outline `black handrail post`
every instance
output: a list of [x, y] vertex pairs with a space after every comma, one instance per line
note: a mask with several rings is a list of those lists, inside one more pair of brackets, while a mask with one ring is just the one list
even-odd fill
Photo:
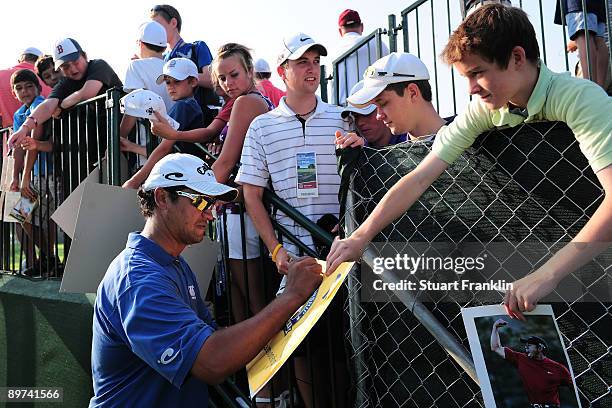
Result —
[[320, 65], [320, 96], [323, 102], [328, 102], [328, 83], [326, 75], [326, 70], [324, 65]]

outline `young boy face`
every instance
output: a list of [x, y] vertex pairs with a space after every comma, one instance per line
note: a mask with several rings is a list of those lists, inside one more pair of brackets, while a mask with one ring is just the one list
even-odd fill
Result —
[[476, 54], [467, 54], [462, 60], [453, 64], [456, 70], [468, 80], [468, 90], [471, 95], [477, 95], [484, 103], [489, 110], [499, 109], [517, 97], [525, 82], [525, 76], [518, 73], [514, 62], [514, 58], [511, 58], [508, 67], [505, 69], [500, 68], [497, 63], [487, 61]]
[[81, 54], [78, 59], [74, 61], [66, 62], [59, 67], [63, 75], [68, 78], [77, 81], [82, 79], [87, 72], [88, 62]]
[[58, 83], [60, 78], [61, 78], [61, 74], [58, 69], [58, 71], [57, 71], [51, 66], [45, 70], [41, 73], [41, 76], [46, 85], [47, 85], [52, 88]]
[[32, 103], [35, 98], [39, 95], [39, 91], [37, 85], [32, 82], [28, 81], [21, 81], [23, 82], [18, 82], [13, 85], [13, 90], [14, 94], [20, 102], [28, 106]]
[[165, 74], [164, 80], [169, 95], [173, 101], [184, 99], [193, 96], [194, 88], [197, 84], [196, 78], [190, 77], [183, 80], [177, 80]]

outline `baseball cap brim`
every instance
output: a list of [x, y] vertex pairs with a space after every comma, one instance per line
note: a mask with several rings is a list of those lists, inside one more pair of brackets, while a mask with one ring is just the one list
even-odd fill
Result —
[[369, 86], [366, 84], [362, 89], [347, 98], [347, 101], [353, 106], [357, 108], [363, 108], [371, 104], [371, 101], [376, 98], [379, 94], [383, 92], [388, 84], [373, 85]]
[[58, 70], [64, 63], [69, 62], [75, 61], [79, 58], [80, 52], [73, 52], [75, 53], [68, 54], [62, 57], [61, 59], [55, 60], [54, 64], [55, 66], [55, 70]]
[[223, 201], [233, 201], [238, 195], [238, 190], [223, 184], [218, 183], [206, 182], [199, 183], [186, 183], [185, 186], [190, 188], [202, 194], [212, 197], [216, 198]]
[[344, 120], [350, 113], [356, 113], [362, 115], [369, 115], [376, 110], [376, 106], [374, 104], [370, 104], [360, 108], [358, 108], [350, 105], [344, 108], [345, 109], [341, 112], [341, 116]]
[[279, 66], [288, 60], [296, 60], [302, 57], [304, 53], [305, 53], [314, 47], [318, 51], [321, 56], [327, 56], [328, 54], [326, 48], [322, 44], [316, 43], [310, 43], [298, 48], [285, 59], [278, 62]]
[[178, 81], [181, 81], [186, 79], [191, 75], [185, 74], [185, 75], [174, 72], [170, 72], [168, 73], [162, 74], [157, 78], [156, 83], [159, 85], [163, 83], [164, 81], [164, 77], [168, 76]]

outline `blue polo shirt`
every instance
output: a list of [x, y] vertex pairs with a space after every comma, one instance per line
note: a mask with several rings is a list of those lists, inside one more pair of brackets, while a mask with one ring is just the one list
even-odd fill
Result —
[[171, 256], [154, 242], [137, 233], [130, 233], [126, 247], [111, 263], [98, 289], [94, 309], [92, 351], [92, 369], [94, 396], [90, 402], [90, 407], [208, 407], [208, 386], [189, 374], [204, 341], [216, 330], [216, 325], [203, 303], [195, 276], [183, 258]]

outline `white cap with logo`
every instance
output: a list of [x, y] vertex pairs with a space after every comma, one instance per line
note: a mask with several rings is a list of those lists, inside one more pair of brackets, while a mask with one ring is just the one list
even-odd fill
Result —
[[156, 21], [150, 21], [142, 24], [139, 28], [139, 39], [141, 42], [156, 46], [166, 47], [167, 43], [167, 34], [165, 28], [161, 24]]
[[176, 131], [181, 125], [174, 119], [167, 115], [165, 104], [162, 97], [152, 91], [143, 89], [135, 89], [120, 99], [120, 112], [133, 117], [142, 118], [152, 120], [157, 120], [157, 119], [153, 112], [157, 112], [169, 122]]
[[363, 107], [369, 105], [379, 94], [383, 92], [387, 85], [395, 83], [430, 79], [428, 70], [424, 63], [417, 57], [408, 53], [394, 52], [378, 60], [368, 67], [364, 73], [364, 85], [362, 89], [347, 98], [348, 102], [355, 107]]
[[[341, 118], [346, 118], [350, 113], [354, 113], [366, 116], [370, 114], [376, 110], [376, 105], [372, 104], [365, 105], [365, 106], [360, 108], [350, 105], [346, 106], [341, 113]], [[354, 85], [350, 92], [350, 96], [356, 93], [362, 89], [364, 85], [364, 80], [361, 80]]]
[[321, 44], [316, 42], [309, 36], [301, 32], [283, 39], [283, 48], [277, 60], [278, 67], [288, 60], [296, 60], [302, 56], [306, 52], [313, 47], [316, 48], [321, 56], [327, 56], [327, 49]]
[[59, 69], [61, 65], [67, 62], [75, 61], [79, 58], [80, 52], [83, 52], [81, 47], [76, 40], [69, 38], [65, 38], [56, 42], [54, 46], [53, 53], [55, 69]]
[[198, 69], [194, 63], [190, 59], [184, 58], [173, 58], [165, 63], [163, 67], [162, 74], [157, 78], [156, 83], [161, 84], [164, 80], [164, 76], [168, 76], [173, 78], [179, 81], [183, 80], [189, 77], [193, 77], [198, 79]]
[[215, 197], [223, 201], [231, 201], [237, 197], [238, 191], [234, 188], [217, 182], [213, 172], [203, 160], [193, 155], [181, 153], [174, 153], [166, 156], [156, 163], [148, 177], [142, 186], [144, 191], [154, 190], [156, 188], [162, 188], [178, 186], [184, 186], [197, 192], [211, 197]]

